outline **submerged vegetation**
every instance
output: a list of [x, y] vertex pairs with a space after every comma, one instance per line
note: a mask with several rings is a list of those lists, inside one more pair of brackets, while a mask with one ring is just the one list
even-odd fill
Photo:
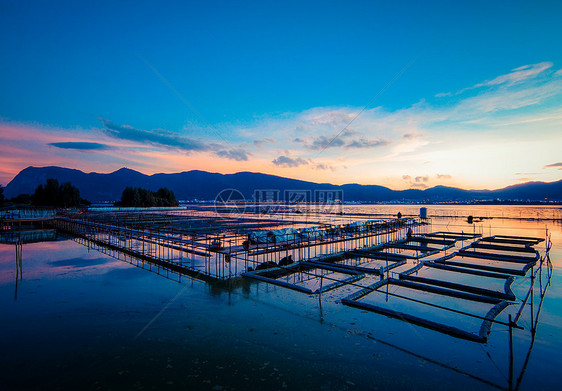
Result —
[[121, 201], [115, 203], [116, 206], [131, 207], [174, 207], [179, 205], [179, 203], [172, 191], [166, 188], [161, 188], [156, 192], [141, 188], [128, 186], [124, 190], [121, 197]]

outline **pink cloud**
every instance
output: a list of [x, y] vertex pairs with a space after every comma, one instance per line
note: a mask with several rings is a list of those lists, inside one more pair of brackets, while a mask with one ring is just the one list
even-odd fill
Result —
[[44, 127], [38, 127], [22, 124], [0, 123], [0, 165], [2, 169], [0, 173], [0, 184], [5, 185], [18, 173], [23, 169], [29, 166], [46, 166], [53, 165], [69, 167], [91, 171], [92, 167], [103, 169], [120, 168], [111, 153], [117, 154], [117, 151], [105, 151], [97, 152], [79, 151], [54, 147], [48, 144], [53, 143], [88, 143], [97, 142], [106, 143], [106, 140], [96, 139], [67, 131]]

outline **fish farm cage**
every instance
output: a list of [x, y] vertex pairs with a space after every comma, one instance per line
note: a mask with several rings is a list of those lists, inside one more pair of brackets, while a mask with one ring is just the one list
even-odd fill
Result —
[[[239, 282], [270, 285], [341, 305], [368, 314], [383, 316], [478, 344], [486, 344], [495, 325], [506, 327], [509, 335], [510, 365], [509, 386], [504, 389], [514, 389], [521, 379], [513, 376], [513, 332], [527, 330], [534, 337], [541, 308], [553, 272], [549, 254], [552, 244], [547, 230], [544, 238], [524, 236], [484, 234], [481, 228], [479, 233], [471, 226], [473, 232], [432, 231], [431, 219], [416, 217], [375, 218], [368, 216], [333, 214], [319, 219], [317, 214], [287, 213], [218, 213], [207, 208], [92, 208], [88, 210], [47, 211], [43, 210], [5, 213], [1, 217], [0, 242], [16, 245], [17, 280], [22, 275], [21, 258], [22, 244], [55, 239], [61, 233], [90, 248], [178, 282], [187, 277], [232, 287]], [[530, 322], [520, 322], [523, 316], [530, 317]]]

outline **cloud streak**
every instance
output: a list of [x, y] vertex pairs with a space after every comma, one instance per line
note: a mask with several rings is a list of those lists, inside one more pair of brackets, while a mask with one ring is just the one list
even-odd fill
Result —
[[317, 151], [324, 150], [328, 148], [337, 148], [345, 145], [345, 142], [341, 138], [337, 138], [333, 139], [323, 135], [311, 141], [311, 143], [307, 144], [307, 148], [311, 150]]
[[143, 130], [127, 125], [118, 125], [106, 119], [100, 118], [104, 126], [105, 133], [111, 137], [143, 144], [148, 144], [159, 147], [178, 150], [189, 153], [194, 152], [213, 152], [218, 156], [226, 159], [238, 161], [248, 161], [250, 153], [242, 148], [224, 148], [222, 145], [214, 143], [208, 143], [202, 140], [183, 136], [177, 133], [162, 129]]
[[275, 166], [291, 168], [309, 164], [309, 162], [299, 157], [293, 158], [286, 156], [279, 156], [279, 157], [273, 160], [272, 162]]
[[[510, 72], [496, 77], [494, 79], [488, 80], [460, 90], [454, 93], [449, 92], [436, 94], [436, 97], [440, 98], [445, 97], [449, 97], [462, 94], [468, 91], [485, 87], [501, 87], [506, 88], [535, 78], [542, 74], [547, 70], [553, 67], [553, 62], [540, 62], [542, 63], [524, 65], [516, 68]], [[556, 75], [561, 71], [558, 71], [553, 74]]]
[[342, 148], [346, 150], [357, 149], [369, 149], [389, 145], [390, 141], [379, 138], [370, 140], [366, 138], [360, 138], [351, 140], [347, 142], [343, 140], [344, 135], [336, 138], [330, 138], [323, 135], [316, 138], [306, 145], [307, 149], [315, 151], [323, 151], [327, 149], [331, 149]]
[[96, 150], [107, 150], [113, 148], [106, 144], [99, 143], [95, 142], [55, 142], [47, 144], [61, 149], [69, 149], [89, 151]]
[[106, 119], [100, 118], [105, 130], [106, 134], [112, 137], [141, 143], [148, 143], [156, 146], [180, 149], [186, 151], [205, 151], [210, 149], [210, 146], [200, 140], [189, 138], [166, 130], [160, 129], [146, 130], [138, 129], [128, 125], [118, 125]]
[[248, 158], [250, 154], [245, 150], [241, 148], [232, 148], [234, 149], [226, 150], [222, 150], [216, 151], [216, 155], [229, 159], [239, 161], [248, 161]]
[[388, 145], [390, 144], [390, 141], [381, 139], [369, 140], [365, 139], [361, 139], [353, 140], [344, 147], [346, 149], [361, 149], [365, 148], [369, 149]]
[[253, 144], [258, 147], [263, 147], [264, 145], [271, 144], [275, 144], [276, 142], [276, 140], [272, 138], [265, 138], [261, 139], [257, 139], [253, 141]]
[[506, 85], [512, 85], [536, 77], [543, 72], [553, 66], [553, 63], [549, 62], [541, 62], [541, 63], [525, 65], [514, 69], [510, 73], [499, 76], [491, 80], [476, 84], [474, 88], [489, 86]]

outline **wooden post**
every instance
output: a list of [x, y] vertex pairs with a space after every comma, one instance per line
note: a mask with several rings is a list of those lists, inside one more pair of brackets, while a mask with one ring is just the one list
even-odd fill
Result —
[[511, 391], [513, 388], [513, 335], [512, 320], [512, 316], [513, 315], [509, 314], [509, 375], [508, 382], [509, 390]]

